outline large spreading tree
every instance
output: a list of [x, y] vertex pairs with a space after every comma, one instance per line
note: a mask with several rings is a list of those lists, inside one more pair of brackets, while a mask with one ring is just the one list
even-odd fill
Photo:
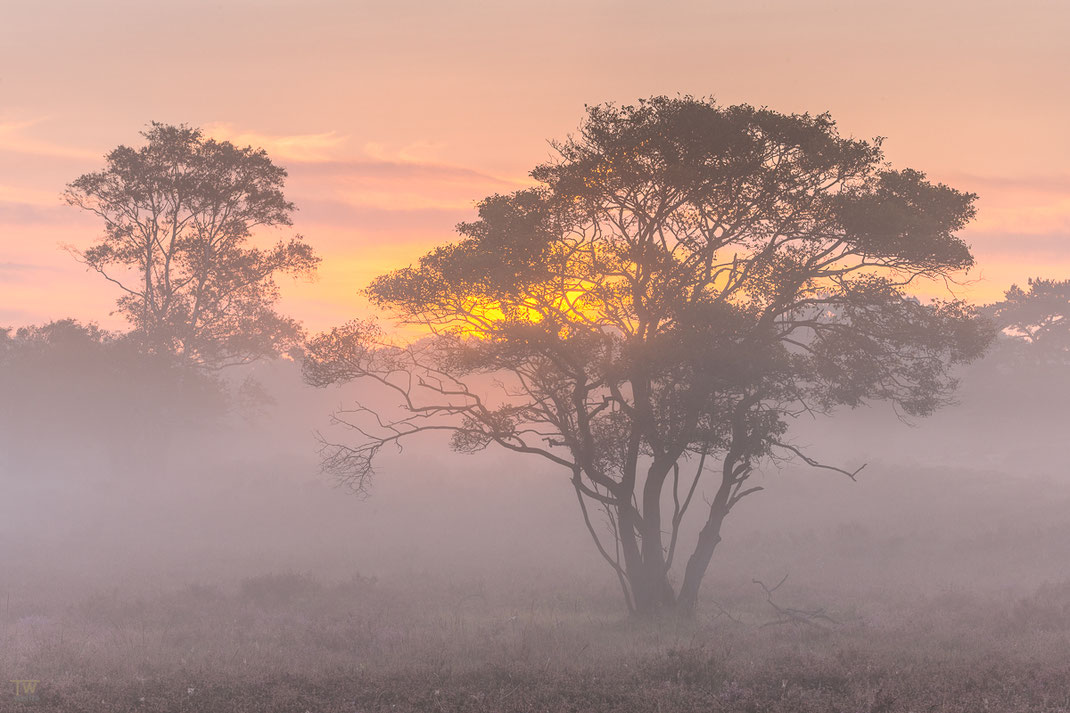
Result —
[[121, 146], [108, 153], [104, 170], [83, 175], [67, 186], [66, 201], [101, 218], [105, 227], [100, 241], [75, 256], [121, 289], [117, 310], [130, 321], [134, 334], [148, 352], [173, 355], [210, 371], [274, 355], [298, 343], [303, 335], [298, 322], [277, 312], [278, 275], [304, 276], [313, 273], [319, 260], [300, 235], [262, 249], [250, 243], [258, 229], [290, 226], [294, 207], [283, 194], [286, 171], [273, 163], [264, 150], [213, 140], [194, 128], [153, 123], [142, 135], [148, 142], [140, 148]]
[[[705, 99], [656, 97], [631, 106], [602, 105], [591, 108], [577, 135], [555, 145], [557, 158], [531, 171], [538, 186], [483, 200], [477, 221], [460, 225], [461, 240], [431, 250], [415, 265], [381, 276], [366, 290], [372, 301], [427, 335], [409, 343], [394, 343], [369, 322], [354, 322], [320, 335], [307, 344], [306, 376], [311, 384], [373, 382], [399, 397], [396, 411], [358, 404], [336, 416], [358, 432], [354, 439], [327, 447], [325, 466], [358, 489], [366, 489], [380, 450], [431, 431], [449, 431], [454, 449], [469, 453], [493, 446], [540, 458], [566, 475], [597, 548], [618, 576], [629, 608], [635, 612], [692, 611], [726, 517], [743, 498], [761, 489], [750, 478], [761, 464], [788, 458], [824, 465], [789, 440], [791, 419], [875, 400], [892, 401], [903, 414], [926, 415], [947, 400], [954, 389], [953, 366], [979, 356], [993, 334], [960, 300], [919, 300], [907, 294], [912, 284], [951, 280], [974, 263], [968, 247], [956, 234], [974, 215], [974, 196], [927, 180], [921, 171], [889, 169], [879, 142], [843, 138], [828, 115], [788, 115], [744, 105], [724, 107]], [[701, 507], [700, 528], [682, 570], [672, 568], [685, 546], [680, 534], [686, 513]]]

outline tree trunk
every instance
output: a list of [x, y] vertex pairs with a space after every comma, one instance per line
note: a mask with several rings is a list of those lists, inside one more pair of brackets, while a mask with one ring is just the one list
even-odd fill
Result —
[[711, 504], [707, 521], [700, 533], [695, 549], [687, 563], [677, 602], [680, 614], [693, 615], [697, 604], [700, 587], [715, 550], [721, 539], [721, 529], [724, 520], [741, 495], [733, 495], [748, 472], [749, 462], [741, 454], [736, 445], [745, 442], [745, 431], [740, 414], [743, 412], [737, 411], [733, 424], [733, 447], [726, 456], [722, 465], [722, 482]]
[[642, 617], [649, 617], [662, 612], [674, 610], [676, 603], [676, 598], [666, 572], [662, 569], [657, 569], [644, 562], [636, 572], [629, 571], [627, 578], [632, 594], [635, 614]]
[[684, 578], [677, 601], [677, 607], [681, 614], [692, 615], [696, 607], [700, 585], [709, 565], [716, 547], [721, 540], [720, 532], [726, 511], [714, 510], [700, 533], [695, 550], [688, 561], [685, 570]]
[[[618, 508], [618, 535], [624, 562], [624, 571], [635, 615], [644, 616], [651, 615], [672, 605], [675, 601], [675, 596], [668, 577], [661, 549], [660, 532], [650, 533], [650, 523], [641, 520], [630, 506]], [[650, 555], [656, 547], [656, 556]]]
[[643, 504], [642, 560], [645, 578], [651, 585], [654, 605], [657, 610], [675, 605], [676, 596], [668, 578], [668, 565], [666, 561], [662, 538], [662, 522], [661, 503], [664, 485], [672, 466], [656, 462], [649, 468], [643, 492]]

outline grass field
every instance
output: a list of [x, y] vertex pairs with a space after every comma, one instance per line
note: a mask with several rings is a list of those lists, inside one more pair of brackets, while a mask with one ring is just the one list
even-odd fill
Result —
[[[9, 680], [39, 680], [32, 695], [16, 696], [14, 682], [0, 699], [0, 709], [76, 712], [163, 711], [721, 711], [1070, 711], [1070, 585], [1046, 585], [1027, 596], [973, 596], [963, 591], [867, 600], [865, 606], [830, 599], [823, 607], [828, 619], [781, 622], [757, 585], [712, 583], [722, 598], [710, 601], [695, 621], [633, 621], [618, 613], [613, 590], [537, 577], [496, 587], [468, 579], [462, 583], [416, 576], [384, 582], [363, 578], [331, 583], [296, 573], [249, 577], [228, 588], [199, 585], [129, 599], [120, 591], [96, 594], [50, 610], [27, 600], [4, 601], [0, 623], [0, 668]], [[778, 606], [812, 609], [825, 593], [784, 585]]]

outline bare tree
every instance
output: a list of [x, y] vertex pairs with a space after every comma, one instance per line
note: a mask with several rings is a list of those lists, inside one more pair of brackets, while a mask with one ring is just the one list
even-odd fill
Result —
[[248, 245], [257, 228], [289, 226], [294, 207], [282, 194], [286, 171], [272, 163], [264, 150], [206, 139], [198, 129], [154, 123], [143, 135], [148, 143], [139, 149], [121, 146], [109, 153], [105, 169], [79, 177], [67, 187], [66, 201], [103, 219], [106, 231], [100, 241], [85, 251], [72, 250], [77, 258], [121, 289], [118, 307], [148, 351], [175, 354], [210, 371], [275, 354], [300, 341], [301, 325], [274, 310], [279, 294], [277, 274], [310, 275], [320, 261], [300, 235], [264, 250]]
[[[854, 473], [820, 463], [791, 443], [786, 430], [792, 418], [876, 399], [892, 400], [906, 414], [927, 414], [948, 398], [955, 385], [949, 366], [979, 356], [992, 332], [959, 300], [922, 302], [905, 294], [914, 281], [950, 279], [973, 264], [968, 247], [954, 234], [972, 217], [974, 196], [928, 182], [920, 171], [887, 169], [877, 142], [841, 138], [829, 116], [787, 115], [747, 106], [721, 107], [708, 100], [657, 97], [632, 106], [591, 107], [579, 135], [555, 145], [559, 158], [532, 171], [539, 187], [487, 198], [479, 207], [479, 220], [459, 226], [461, 241], [431, 250], [418, 264], [380, 277], [367, 289], [371, 300], [429, 335], [410, 345], [391, 344], [372, 324], [353, 322], [311, 340], [305, 370], [309, 383], [376, 382], [399, 397], [400, 409], [392, 413], [359, 404], [335, 417], [358, 433], [357, 442], [325, 445], [325, 467], [358, 489], [366, 489], [380, 449], [429, 431], [450, 431], [454, 450], [471, 453], [492, 445], [541, 458], [566, 472], [594, 543], [618, 576], [629, 609], [644, 614], [661, 610], [692, 611], [727, 515], [740, 501], [759, 490], [750, 478], [760, 463], [795, 457], [854, 477]], [[704, 503], [703, 525], [676, 586], [671, 571], [680, 556], [682, 522], [696, 503]]]

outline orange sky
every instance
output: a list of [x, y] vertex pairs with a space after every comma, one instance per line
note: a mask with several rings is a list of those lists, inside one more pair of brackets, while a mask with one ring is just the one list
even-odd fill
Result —
[[150, 120], [199, 125], [218, 137], [262, 146], [290, 172], [288, 195], [299, 207], [295, 228], [318, 247], [325, 260], [317, 282], [285, 285], [285, 308], [315, 330], [343, 321], [363, 309], [356, 293], [375, 274], [408, 263], [434, 243], [452, 239], [452, 225], [471, 216], [476, 199], [520, 186], [528, 169], [550, 155], [546, 141], [575, 129], [587, 103], [680, 93], [714, 96], [723, 103], [747, 102], [784, 111], [832, 111], [844, 135], [885, 137], [890, 160], [981, 196], [979, 218], [964, 234], [979, 260], [965, 295], [985, 301], [1032, 275], [1070, 278], [1070, 81], [1070, 4], [1061, 0], [884, 2], [582, 2], [275, 2], [268, 0], [165, 3], [42, 1], [6, 4], [0, 24], [0, 327], [70, 316], [120, 326], [110, 314], [114, 291], [63, 253], [61, 244], [89, 245], [100, 225], [62, 204], [59, 197], [67, 181], [103, 165], [103, 155], [117, 144], [138, 142], [137, 132]]

